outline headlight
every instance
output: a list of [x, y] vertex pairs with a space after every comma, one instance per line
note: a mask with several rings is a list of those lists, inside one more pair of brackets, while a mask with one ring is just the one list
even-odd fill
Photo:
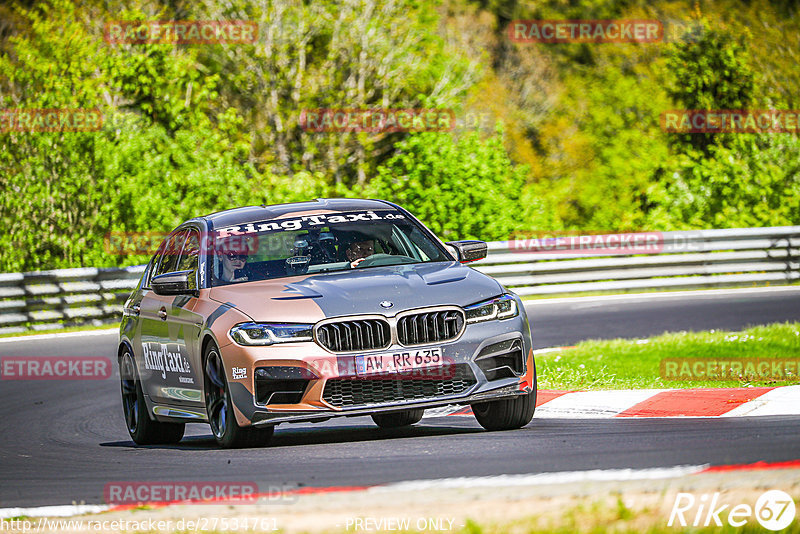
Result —
[[278, 343], [312, 341], [312, 324], [268, 323], [245, 323], [234, 326], [230, 332], [231, 337], [240, 345], [269, 345]]
[[467, 324], [497, 319], [505, 319], [517, 316], [519, 312], [516, 301], [511, 295], [506, 294], [499, 297], [465, 307]]

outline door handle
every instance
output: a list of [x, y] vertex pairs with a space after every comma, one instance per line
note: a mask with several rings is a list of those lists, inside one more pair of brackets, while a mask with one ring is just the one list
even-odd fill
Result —
[[123, 312], [123, 316], [127, 316], [138, 317], [140, 313], [140, 306], [137, 304], [125, 309], [124, 307]]
[[167, 318], [167, 312], [165, 308], [166, 307], [161, 307], [158, 312], [158, 316], [163, 320], [166, 320]]

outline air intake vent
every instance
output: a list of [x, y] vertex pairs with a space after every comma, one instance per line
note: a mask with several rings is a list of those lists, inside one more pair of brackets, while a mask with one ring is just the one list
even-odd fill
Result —
[[473, 372], [467, 364], [457, 364], [449, 377], [437, 379], [415, 378], [394, 378], [398, 375], [389, 375], [372, 378], [333, 378], [327, 380], [323, 394], [323, 399], [333, 406], [341, 408], [374, 405], [455, 396], [467, 393], [477, 382]]
[[425, 344], [452, 340], [459, 336], [463, 328], [465, 321], [463, 312], [459, 310], [443, 310], [441, 311], [433, 311], [404, 316], [399, 319], [397, 325], [398, 340], [402, 344], [408, 346]]
[[523, 374], [525, 365], [522, 347], [523, 345], [521, 339], [514, 339], [500, 342], [484, 347], [476, 359], [477, 366], [482, 370], [489, 381], [505, 378], [510, 378], [519, 376]]
[[260, 405], [279, 404], [296, 404], [300, 403], [310, 380], [318, 378], [315, 374], [304, 368], [282, 366], [256, 367], [255, 374], [255, 391], [256, 403]]
[[328, 323], [319, 326], [316, 331], [316, 338], [319, 344], [333, 352], [347, 352], [379, 349], [388, 347], [390, 343], [390, 327], [386, 321], [378, 319], [362, 319]]

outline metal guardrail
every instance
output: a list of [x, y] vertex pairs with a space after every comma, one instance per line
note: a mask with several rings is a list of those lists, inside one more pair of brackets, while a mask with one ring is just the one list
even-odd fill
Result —
[[118, 321], [124, 301], [137, 284], [145, 265], [123, 268], [81, 268], [22, 273], [0, 273], [0, 333], [9, 333], [58, 328], [66, 326], [91, 324], [100, 325]]
[[[651, 233], [644, 235], [657, 242], [649, 254], [633, 254], [630, 249], [586, 248], [555, 250], [560, 242], [553, 240], [525, 240], [489, 242], [489, 257], [471, 265], [478, 270], [494, 277], [519, 295], [547, 295], [592, 292], [748, 286], [791, 283], [800, 279], [800, 226]], [[81, 268], [38, 272], [0, 274], [0, 333], [40, 330], [83, 324], [106, 324], [118, 321], [124, 300], [137, 283], [145, 266], [124, 268]], [[618, 242], [606, 236], [602, 243]]]
[[[554, 252], [547, 251], [558, 246], [555, 240], [520, 240], [489, 243], [489, 254], [487, 258], [472, 265], [478, 270], [492, 276], [519, 295], [546, 295], [587, 292], [727, 287], [790, 283], [800, 279], [800, 226], [688, 231], [638, 234], [656, 241], [649, 254], [630, 254], [631, 248], [620, 247], [618, 253], [606, 247], [596, 248], [571, 247]], [[600, 239], [606, 245], [620, 240]]]

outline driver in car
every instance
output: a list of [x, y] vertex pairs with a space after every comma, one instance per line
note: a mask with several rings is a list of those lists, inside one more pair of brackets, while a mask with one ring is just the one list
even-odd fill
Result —
[[216, 273], [212, 273], [212, 286], [225, 285], [237, 282], [249, 281], [246, 275], [235, 276], [246, 266], [247, 255], [237, 251], [227, 251], [221, 254], [222, 259], [221, 264], [221, 271], [218, 277]]
[[350, 264], [350, 268], [355, 268], [366, 258], [374, 254], [375, 253], [374, 246], [374, 240], [370, 240], [358, 241], [351, 243], [346, 250], [345, 254]]

